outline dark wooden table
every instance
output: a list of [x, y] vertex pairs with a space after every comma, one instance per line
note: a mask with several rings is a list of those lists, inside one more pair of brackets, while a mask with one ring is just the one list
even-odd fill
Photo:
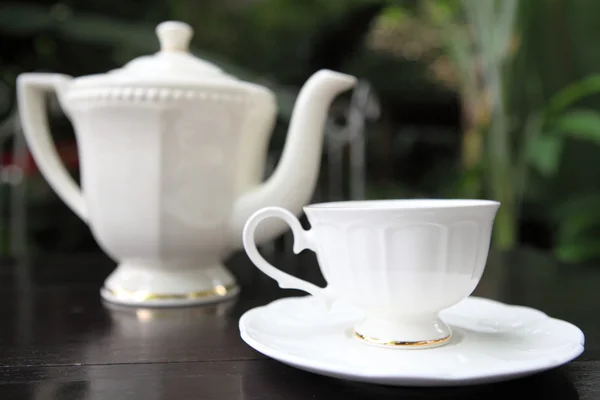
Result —
[[[236, 301], [217, 306], [182, 309], [136, 309], [108, 307], [101, 302], [98, 291], [103, 280], [114, 266], [108, 259], [97, 255], [48, 256], [28, 261], [0, 261], [0, 400], [34, 399], [40, 400], [77, 399], [134, 399], [139, 400], [170, 399], [273, 399], [505, 399], [517, 396], [533, 399], [600, 399], [600, 266], [560, 266], [537, 252], [524, 250], [506, 255], [491, 254], [484, 277], [475, 294], [507, 302], [535, 307], [553, 316], [575, 323], [586, 333], [586, 351], [577, 360], [557, 369], [523, 379], [496, 384], [455, 388], [399, 388], [349, 382], [320, 376], [294, 369], [267, 358], [248, 347], [238, 336], [238, 319], [246, 310], [284, 296], [299, 295], [299, 292], [279, 290], [275, 283], [252, 267], [245, 255], [237, 254], [227, 263], [242, 285], [242, 293]], [[296, 257], [282, 253], [270, 256], [272, 261], [287, 271], [319, 284], [323, 283], [313, 253], [304, 253]]]

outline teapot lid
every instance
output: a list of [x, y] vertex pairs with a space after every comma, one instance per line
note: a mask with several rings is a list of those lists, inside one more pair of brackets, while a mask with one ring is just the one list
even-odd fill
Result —
[[[237, 78], [227, 74], [214, 64], [196, 57], [189, 52], [189, 44], [193, 35], [193, 29], [187, 23], [176, 21], [167, 21], [160, 23], [155, 29], [162, 49], [155, 54], [141, 56], [130, 61], [121, 68], [110, 71], [104, 76], [113, 82], [134, 81], [141, 81], [156, 83], [171, 83], [175, 82], [188, 83], [199, 81], [216, 80], [237, 81]], [[101, 76], [96, 75], [94, 80], [91, 75], [87, 77], [96, 82]], [[91, 83], [89, 79], [83, 77], [78, 80], [85, 80]]]

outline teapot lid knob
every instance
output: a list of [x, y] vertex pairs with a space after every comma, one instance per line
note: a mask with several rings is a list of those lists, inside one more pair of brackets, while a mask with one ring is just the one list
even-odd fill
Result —
[[161, 47], [161, 51], [188, 52], [189, 44], [193, 35], [193, 29], [186, 23], [178, 21], [166, 21], [161, 23], [157, 26], [156, 31]]

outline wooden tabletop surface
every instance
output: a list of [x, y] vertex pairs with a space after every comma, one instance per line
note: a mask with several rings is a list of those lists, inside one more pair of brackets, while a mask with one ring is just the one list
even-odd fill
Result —
[[[239, 338], [238, 319], [245, 311], [283, 296], [302, 295], [296, 291], [283, 290], [253, 267], [244, 254], [238, 254], [226, 263], [242, 285], [242, 292], [236, 300], [214, 306], [176, 309], [138, 309], [109, 306], [101, 302], [99, 294], [101, 283], [114, 267], [113, 263], [101, 255], [58, 255], [39, 257], [32, 260], [0, 260], [0, 399], [12, 400], [25, 399], [134, 399], [139, 400], [170, 399], [245, 399], [500, 399], [516, 396], [535, 399], [600, 399], [600, 266], [561, 265], [530, 249], [509, 254], [492, 254], [476, 295], [537, 308], [553, 316], [577, 324], [586, 334], [586, 350], [578, 359], [562, 367], [530, 377], [497, 384], [451, 388], [398, 388], [351, 382], [321, 376], [298, 370], [269, 359], [250, 348]], [[324, 284], [313, 254], [307, 252], [295, 257], [283, 251], [272, 253], [270, 260], [287, 271], [318, 284]]]

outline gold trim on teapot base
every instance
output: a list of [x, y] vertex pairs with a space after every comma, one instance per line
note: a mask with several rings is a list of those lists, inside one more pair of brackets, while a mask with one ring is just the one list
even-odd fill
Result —
[[134, 291], [120, 288], [116, 289], [104, 287], [101, 290], [101, 296], [106, 301], [112, 303], [129, 306], [152, 307], [171, 307], [197, 305], [213, 303], [228, 300], [238, 295], [240, 290], [238, 284], [231, 284], [229, 285], [218, 285], [210, 289], [184, 293], [156, 293], [142, 290]]

